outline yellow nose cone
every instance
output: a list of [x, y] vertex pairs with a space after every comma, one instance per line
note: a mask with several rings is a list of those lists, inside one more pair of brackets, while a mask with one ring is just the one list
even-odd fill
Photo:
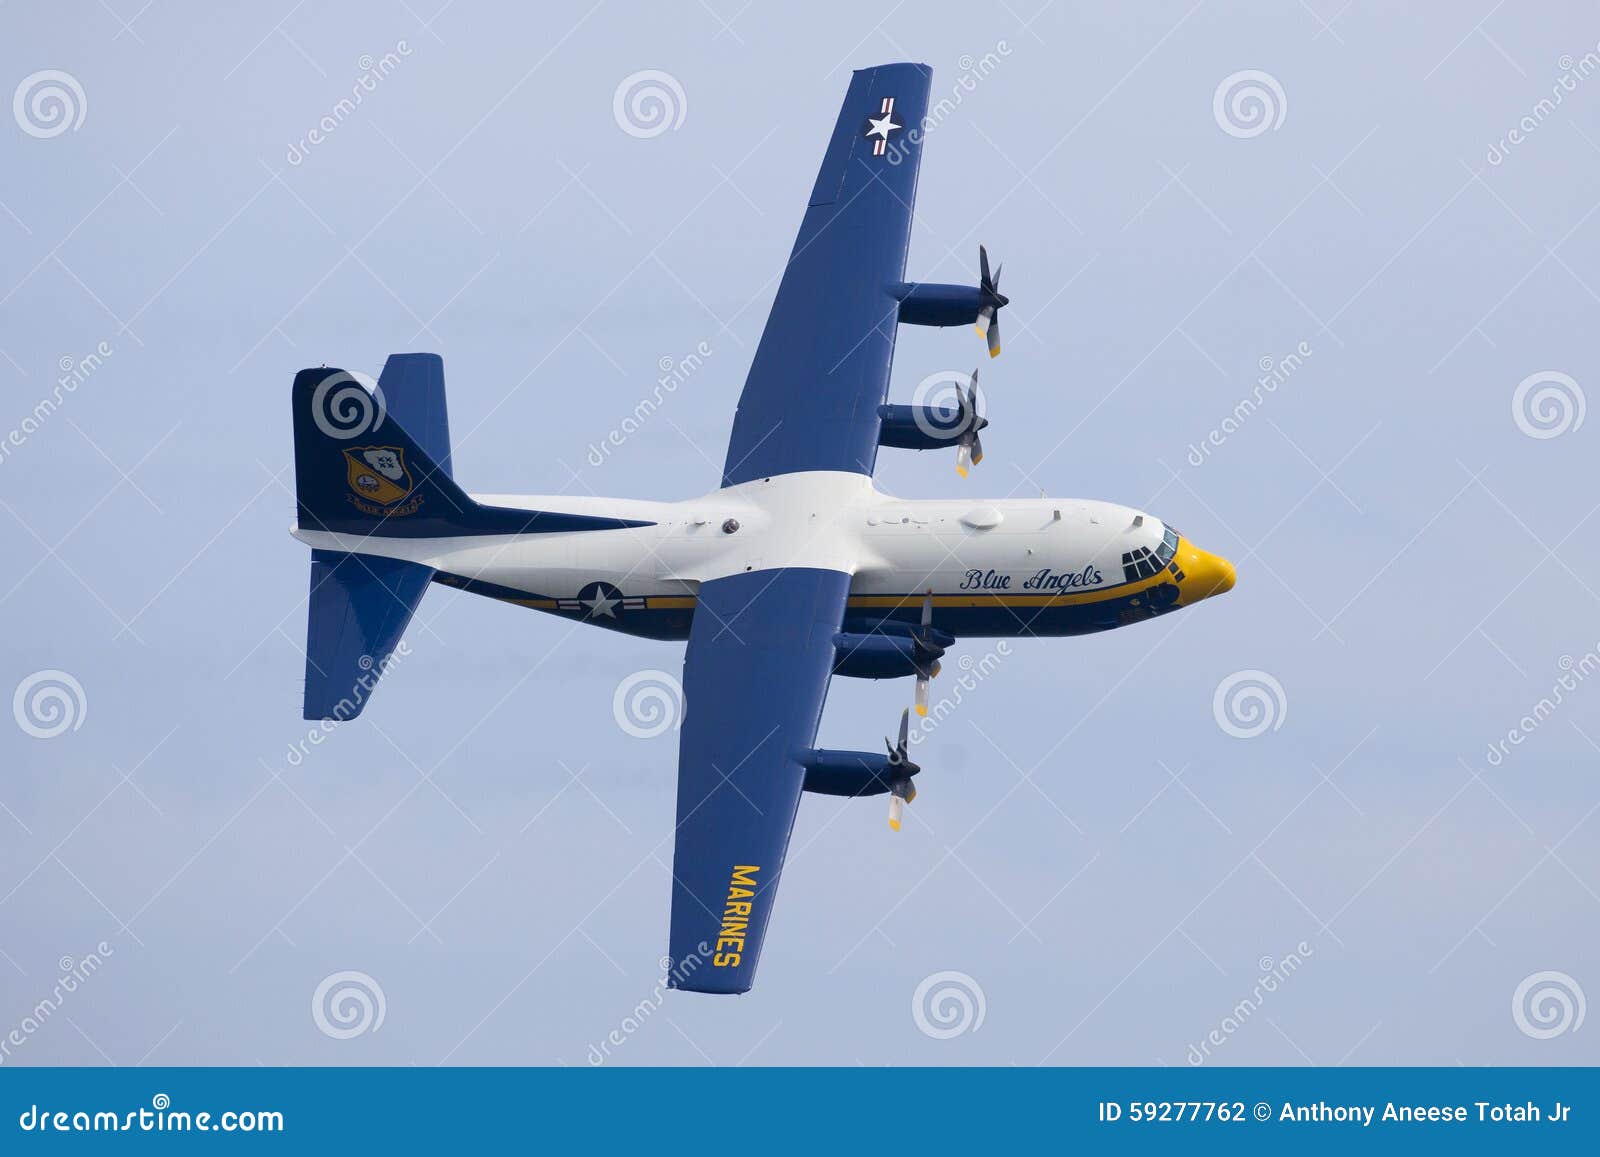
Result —
[[1181, 540], [1176, 557], [1177, 563], [1185, 575], [1179, 586], [1178, 605], [1183, 606], [1230, 591], [1235, 586], [1236, 574], [1234, 565], [1220, 556], [1201, 549], [1186, 540]]

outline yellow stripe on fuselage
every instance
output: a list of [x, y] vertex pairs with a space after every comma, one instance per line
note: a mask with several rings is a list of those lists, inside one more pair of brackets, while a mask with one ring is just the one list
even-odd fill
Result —
[[[1005, 607], [1032, 608], [1085, 605], [1136, 595], [1175, 581], [1167, 567], [1147, 578], [1094, 589], [1053, 594], [1002, 591], [996, 592], [962, 592], [933, 595], [933, 606], [938, 607]], [[895, 609], [920, 606], [924, 596], [920, 594], [850, 595], [846, 605], [852, 609]], [[646, 610], [694, 609], [698, 603], [695, 596], [645, 596]], [[556, 610], [559, 604], [553, 599], [519, 599], [502, 600], [535, 609]]]

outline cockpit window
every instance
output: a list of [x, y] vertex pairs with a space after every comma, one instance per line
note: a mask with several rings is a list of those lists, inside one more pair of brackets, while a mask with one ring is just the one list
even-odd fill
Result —
[[1179, 533], [1168, 525], [1165, 530], [1162, 542], [1155, 552], [1157, 558], [1162, 565], [1166, 565], [1176, 556], [1179, 537]]
[[1151, 577], [1160, 571], [1165, 564], [1157, 559], [1156, 554], [1147, 548], [1142, 547], [1122, 555], [1122, 564], [1126, 581], [1133, 581]]
[[1166, 527], [1162, 541], [1155, 550], [1143, 547], [1124, 553], [1121, 559], [1125, 580], [1130, 582], [1151, 577], [1172, 564], [1176, 556], [1180, 534], [1171, 527]]

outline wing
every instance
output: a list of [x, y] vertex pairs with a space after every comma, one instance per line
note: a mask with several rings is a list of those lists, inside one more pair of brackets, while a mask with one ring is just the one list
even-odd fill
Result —
[[719, 994], [750, 989], [773, 904], [805, 775], [800, 759], [815, 740], [834, 656], [834, 639], [845, 609], [850, 576], [840, 571], [795, 568], [738, 574], [701, 584], [684, 667], [685, 714], [680, 739], [677, 817], [673, 870], [669, 985], [681, 989]]
[[724, 469], [723, 486], [779, 474], [813, 469], [873, 473], [880, 427], [877, 408], [886, 398], [897, 326], [898, 301], [892, 290], [903, 280], [931, 79], [931, 69], [921, 64], [892, 64], [855, 72], [818, 175], [808, 207], [741, 397]]

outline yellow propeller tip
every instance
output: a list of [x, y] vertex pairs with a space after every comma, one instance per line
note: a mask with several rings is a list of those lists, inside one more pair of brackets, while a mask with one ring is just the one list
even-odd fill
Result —
[[1001, 347], [997, 346], [990, 351], [991, 358], [998, 357], [1001, 351]]
[[915, 708], [917, 715], [922, 717], [926, 717], [928, 713], [927, 707], [918, 704]]
[[900, 832], [901, 827], [900, 823], [894, 820], [890, 820], [889, 825], [890, 829], [896, 832]]
[[963, 478], [968, 477], [968, 470], [961, 467], [957, 467], [957, 473]]
[[986, 336], [986, 332], [984, 328], [980, 326], [975, 325], [974, 329], [977, 334], [981, 337]]

